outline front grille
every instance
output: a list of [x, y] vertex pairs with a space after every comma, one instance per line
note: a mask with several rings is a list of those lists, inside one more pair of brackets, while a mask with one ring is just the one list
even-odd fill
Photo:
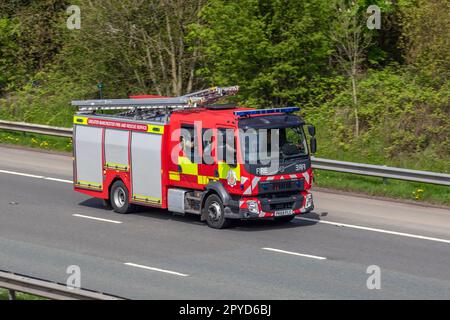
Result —
[[300, 209], [303, 202], [303, 196], [298, 194], [286, 197], [271, 197], [273, 198], [260, 197], [259, 199], [261, 206], [262, 211], [269, 212], [291, 209], [293, 210]]
[[281, 192], [292, 191], [303, 191], [304, 189], [304, 179], [296, 179], [292, 180], [287, 180], [267, 181], [263, 181], [259, 182], [259, 187], [258, 189], [260, 194], [267, 193]]
[[288, 203], [284, 203], [270, 204], [270, 209], [271, 211], [276, 210], [293, 209], [293, 206], [294, 202], [286, 202]]

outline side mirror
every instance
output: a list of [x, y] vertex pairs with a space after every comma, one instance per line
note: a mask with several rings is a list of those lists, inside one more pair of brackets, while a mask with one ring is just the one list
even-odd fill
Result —
[[310, 151], [312, 154], [316, 153], [317, 149], [317, 142], [315, 137], [313, 135], [310, 139]]
[[313, 125], [309, 125], [308, 128], [308, 132], [310, 136], [315, 136], [316, 130], [315, 131], [315, 126]]

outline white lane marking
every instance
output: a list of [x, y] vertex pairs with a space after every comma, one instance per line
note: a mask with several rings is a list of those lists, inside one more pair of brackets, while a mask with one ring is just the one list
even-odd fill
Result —
[[135, 267], [153, 271], [161, 272], [184, 277], [188, 277], [190, 275], [163, 269], [152, 267], [146, 266], [128, 262], [129, 263], [124, 263], [125, 265]]
[[4, 170], [0, 170], [0, 173], [15, 175], [33, 178], [38, 179], [42, 179], [46, 180], [59, 182], [68, 183], [72, 184], [74, 182], [67, 180], [54, 178], [36, 175], [23, 173], [11, 171]]
[[262, 250], [272, 251], [275, 252], [299, 256], [316, 259], [321, 260], [325, 260], [328, 258], [324, 257], [318, 256], [313, 255], [305, 254], [294, 252], [288, 251], [272, 248], [262, 248]]
[[309, 218], [301, 217], [297, 217], [296, 219], [315, 222], [332, 225], [357, 229], [382, 233], [395, 235], [412, 238], [432, 241], [446, 243], [450, 244], [450, 240], [439, 238], [430, 237], [419, 235], [412, 234], [393, 231], [375, 228], [367, 227], [336, 222], [321, 220]]
[[7, 174], [23, 176], [28, 177], [40, 179], [42, 179], [45, 177], [36, 175], [22, 173], [10, 171], [2, 170], [0, 170], [0, 173], [4, 173]]
[[49, 180], [52, 181], [66, 183], [71, 184], [74, 182], [70, 180], [68, 180], [60, 179], [48, 177], [44, 177], [45, 180]]
[[77, 214], [73, 214], [72, 216], [77, 217], [89, 219], [96, 220], [100, 221], [113, 223], [117, 224], [121, 224], [123, 222], [119, 221], [106, 219], [100, 218], [89, 216]]

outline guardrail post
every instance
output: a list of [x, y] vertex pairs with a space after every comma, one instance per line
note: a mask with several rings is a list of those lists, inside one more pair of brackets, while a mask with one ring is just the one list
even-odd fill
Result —
[[[385, 177], [383, 177], [383, 183], [384, 185], [388, 185], [389, 183], [388, 184], [388, 179]], [[385, 165], [383, 165], [383, 167], [388, 167]]]
[[16, 300], [16, 292], [13, 290], [9, 289], [8, 292], [8, 299], [11, 300]]

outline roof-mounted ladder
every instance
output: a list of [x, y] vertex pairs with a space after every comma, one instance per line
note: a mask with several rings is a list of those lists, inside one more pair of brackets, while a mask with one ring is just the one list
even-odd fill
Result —
[[78, 100], [72, 101], [71, 105], [78, 107], [79, 111], [115, 110], [146, 109], [168, 109], [191, 108], [209, 104], [227, 96], [235, 95], [239, 91], [239, 86], [232, 86], [230, 87], [214, 87], [178, 97], [160, 98], [128, 99], [116, 99], [94, 100]]

